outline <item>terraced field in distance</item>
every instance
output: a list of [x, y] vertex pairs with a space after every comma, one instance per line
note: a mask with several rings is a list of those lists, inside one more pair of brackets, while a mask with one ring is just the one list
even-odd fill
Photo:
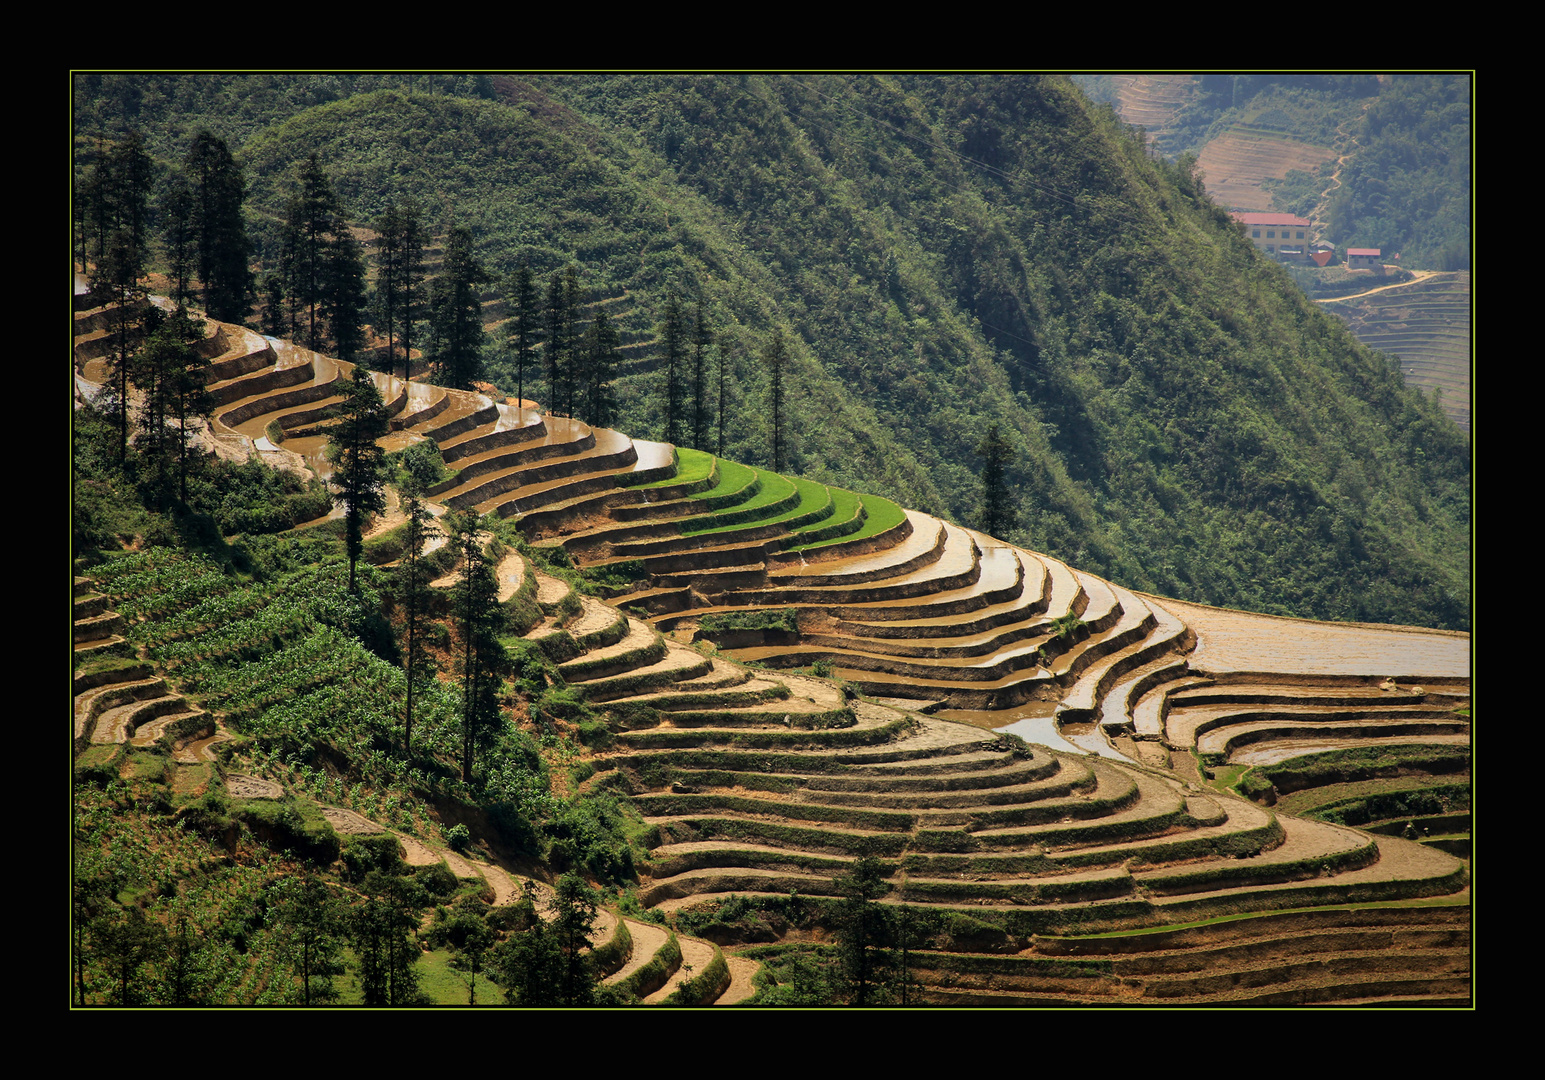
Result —
[[[878, 857], [891, 890], [883, 902], [931, 913], [940, 929], [913, 954], [926, 1001], [1000, 1004], [1468, 1004], [1469, 996], [1468, 847], [1447, 841], [1468, 833], [1469, 637], [1404, 628], [1346, 627], [1225, 612], [1138, 594], [1044, 554], [893, 504], [458, 391], [412, 387], [375, 375], [394, 412], [392, 443], [432, 437], [455, 473], [436, 498], [514, 521], [543, 561], [610, 575], [610, 603], [578, 596], [523, 557], [500, 578], [534, 583], [546, 619], [532, 633], [568, 635], [560, 678], [607, 718], [613, 745], [591, 757], [596, 783], [626, 796], [648, 824], [651, 859], [641, 870], [639, 900], [664, 921], [798, 896], [833, 897], [858, 857]], [[273, 434], [300, 441], [346, 365], [258, 351], [218, 379], [213, 438], [251, 447]], [[709, 951], [623, 920], [649, 957], [622, 976], [647, 1000], [690, 963], [692, 1001], [725, 1000], [760, 946], [728, 929]], [[103, 641], [123, 631], [89, 583], [80, 585], [82, 635]], [[163, 697], [156, 670], [123, 672], [122, 704]], [[98, 730], [117, 701], [88, 705], [76, 737]], [[1290, 798], [1305, 803], [1306, 817], [1282, 810]]]
[[1314, 174], [1323, 163], [1332, 159], [1335, 154], [1328, 148], [1306, 144], [1266, 129], [1253, 129], [1241, 126], [1209, 141], [1198, 156], [1198, 165], [1204, 171], [1207, 191], [1220, 205], [1237, 209], [1267, 211], [1272, 209], [1272, 195], [1261, 185], [1264, 178], [1280, 179], [1294, 169]]
[[1470, 387], [1472, 354], [1470, 320], [1471, 300], [1469, 271], [1434, 273], [1414, 282], [1361, 297], [1326, 302], [1329, 309], [1344, 319], [1359, 341], [1375, 349], [1398, 356], [1407, 382], [1440, 393], [1444, 411], [1467, 433], [1471, 425]]
[[1198, 81], [1196, 76], [1179, 74], [1143, 74], [1139, 75], [1111, 75], [1111, 80], [1116, 86], [1118, 97], [1118, 110], [1125, 123], [1144, 127], [1151, 133], [1162, 132], [1195, 91]]

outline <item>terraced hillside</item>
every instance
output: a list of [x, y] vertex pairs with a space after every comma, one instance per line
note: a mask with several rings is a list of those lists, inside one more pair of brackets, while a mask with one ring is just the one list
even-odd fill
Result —
[[1141, 126], [1152, 132], [1162, 132], [1195, 91], [1197, 79], [1195, 75], [1167, 74], [1110, 75], [1116, 89], [1118, 109], [1124, 122]]
[[1323, 162], [1331, 160], [1336, 155], [1328, 148], [1304, 143], [1267, 128], [1256, 128], [1240, 125], [1207, 143], [1198, 157], [1198, 164], [1205, 174], [1207, 190], [1219, 205], [1245, 210], [1272, 210], [1272, 195], [1264, 189], [1262, 182], [1265, 178], [1281, 179], [1294, 169], [1314, 174]]
[[[912, 956], [924, 998], [943, 1003], [1462, 1003], [1469, 999], [1467, 862], [1392, 809], [1409, 790], [1468, 806], [1468, 635], [1253, 618], [1138, 594], [1052, 558], [895, 504], [495, 401], [375, 374], [393, 416], [392, 444], [433, 438], [454, 474], [434, 490], [440, 504], [513, 520], [551, 566], [568, 562], [614, 583], [610, 605], [579, 595], [520, 556], [500, 575], [512, 591], [531, 579], [545, 618], [527, 634], [554, 657], [563, 683], [607, 717], [611, 745], [590, 758], [598, 783], [627, 796], [648, 823], [652, 861], [641, 870], [640, 902], [668, 920], [739, 904], [837, 896], [860, 859], [879, 858], [891, 904], [928, 916], [933, 930]], [[222, 331], [246, 351], [218, 361], [212, 438], [236, 449], [282, 438], [284, 449], [314, 455], [317, 418], [349, 365]], [[618, 969], [639, 997], [671, 993], [672, 970], [688, 983], [677, 1000], [712, 1001], [745, 981], [746, 938], [725, 930], [706, 951], [636, 920], [625, 925], [649, 960]], [[149, 715], [185, 715], [151, 670], [132, 667], [113, 699], [77, 705], [76, 733], [138, 729]], [[101, 640], [123, 629], [82, 584], [79, 634]], [[1281, 812], [1281, 801], [1329, 784], [1339, 786], [1315, 818]], [[95, 373], [89, 356], [77, 355], [83, 393]], [[110, 713], [140, 709], [116, 728]]]
[[1433, 273], [1409, 284], [1343, 300], [1326, 302], [1330, 310], [1343, 317], [1359, 340], [1370, 347], [1398, 356], [1407, 382], [1440, 393], [1444, 410], [1462, 430], [1470, 431], [1470, 272]]

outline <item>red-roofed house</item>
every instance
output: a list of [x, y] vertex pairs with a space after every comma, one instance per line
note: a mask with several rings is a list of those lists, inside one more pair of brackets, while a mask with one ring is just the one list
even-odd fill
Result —
[[1244, 225], [1247, 235], [1257, 247], [1278, 258], [1291, 261], [1308, 261], [1310, 222], [1291, 214], [1253, 212], [1234, 212], [1233, 217]]
[[1382, 275], [1383, 269], [1381, 249], [1373, 248], [1348, 248], [1346, 261], [1348, 270], [1366, 269]]

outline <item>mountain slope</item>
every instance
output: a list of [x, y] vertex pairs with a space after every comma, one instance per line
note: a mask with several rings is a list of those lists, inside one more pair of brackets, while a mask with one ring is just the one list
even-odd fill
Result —
[[[247, 139], [241, 155], [253, 185], [248, 208], [257, 223], [278, 220], [294, 164], [316, 151], [354, 212], [368, 219], [399, 194], [415, 194], [442, 216], [472, 226], [485, 261], [504, 273], [525, 253], [542, 274], [576, 258], [586, 287], [627, 300], [622, 326], [640, 358], [619, 383], [620, 427], [660, 435], [663, 386], [650, 346], [669, 288], [703, 299], [734, 382], [727, 455], [764, 461], [768, 442], [756, 356], [775, 328], [793, 339], [791, 468], [818, 480], [865, 488], [961, 522], [976, 517], [976, 445], [996, 420], [1016, 451], [1007, 479], [1019, 494], [1020, 540], [1141, 588], [1204, 602], [1317, 617], [1468, 626], [1468, 449], [1460, 433], [1378, 356], [1298, 295], [1282, 271], [1260, 258], [1187, 174], [1149, 156], [1107, 110], [1091, 107], [1066, 80], [1050, 77], [496, 76], [462, 96], [378, 89], [309, 108], [289, 98], [274, 126]], [[147, 127], [179, 111], [177, 94], [163, 93], [136, 118]]]

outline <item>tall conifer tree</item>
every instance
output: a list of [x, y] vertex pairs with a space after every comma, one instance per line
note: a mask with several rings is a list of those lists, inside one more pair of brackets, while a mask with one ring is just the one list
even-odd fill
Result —
[[456, 590], [455, 603], [461, 636], [461, 673], [463, 693], [462, 735], [463, 741], [462, 781], [471, 782], [475, 750], [492, 739], [499, 719], [498, 693], [501, 683], [500, 673], [509, 665], [499, 637], [503, 622], [502, 611], [498, 604], [498, 583], [485, 550], [476, 512], [464, 511], [451, 524], [463, 562], [461, 578]]
[[991, 536], [1003, 539], [1017, 526], [1017, 516], [1006, 478], [1010, 449], [997, 422], [993, 422], [977, 452], [983, 460], [981, 530]]
[[338, 232], [332, 240], [324, 270], [322, 308], [338, 359], [353, 362], [364, 343], [363, 318], [366, 300], [365, 287], [365, 267], [361, 245], [340, 219]]
[[707, 430], [709, 421], [709, 412], [706, 398], [708, 373], [707, 368], [708, 360], [707, 353], [712, 344], [712, 336], [706, 322], [702, 299], [700, 296], [696, 305], [693, 338], [693, 408], [692, 447], [702, 451], [708, 442]]
[[517, 400], [524, 400], [524, 376], [531, 359], [532, 348], [536, 339], [536, 300], [529, 258], [523, 257], [519, 266], [506, 283], [507, 304], [511, 314], [509, 325], [508, 345], [515, 358], [517, 382]]
[[451, 228], [440, 276], [435, 279], [432, 292], [431, 328], [433, 361], [445, 384], [461, 389], [470, 389], [474, 381], [482, 376], [483, 331], [480, 286], [492, 279], [475, 255], [471, 233], [466, 227]]
[[199, 132], [185, 160], [185, 170], [193, 195], [192, 218], [198, 253], [197, 262], [205, 309], [214, 320], [242, 323], [250, 313], [254, 278], [250, 266], [250, 245], [241, 206], [246, 196], [246, 180], [224, 142], [206, 130]]
[[388, 341], [386, 372], [394, 372], [396, 341], [400, 335], [404, 357], [404, 381], [411, 379], [411, 352], [414, 320], [418, 317], [419, 289], [422, 279], [423, 251], [426, 235], [417, 203], [410, 198], [391, 203], [376, 225], [379, 236], [377, 255], [378, 270], [376, 304], [377, 317], [386, 330]]
[[681, 369], [685, 342], [685, 331], [679, 298], [673, 288], [668, 294], [660, 334], [663, 367], [665, 378], [665, 412], [664, 441], [673, 445], [683, 445], [683, 401], [684, 381]]
[[785, 375], [788, 362], [788, 355], [781, 331], [776, 331], [764, 354], [764, 362], [768, 370], [769, 384], [769, 411], [772, 428], [772, 444], [771, 449], [772, 467], [775, 472], [782, 472], [785, 468], [784, 408], [785, 404]]
[[357, 561], [363, 550], [362, 528], [365, 517], [385, 509], [384, 481], [381, 473], [384, 455], [376, 440], [389, 432], [389, 419], [381, 394], [364, 368], [355, 368], [352, 379], [338, 384], [344, 399], [334, 410], [336, 421], [329, 442], [329, 455], [334, 464], [333, 481], [347, 507], [345, 518], [347, 552], [349, 560], [349, 591], [354, 591]]
[[289, 227], [295, 253], [293, 280], [295, 301], [307, 312], [307, 348], [321, 351], [323, 344], [318, 323], [318, 309], [323, 304], [331, 246], [339, 227], [339, 205], [317, 155], [312, 153], [301, 168], [296, 196], [291, 200]]

